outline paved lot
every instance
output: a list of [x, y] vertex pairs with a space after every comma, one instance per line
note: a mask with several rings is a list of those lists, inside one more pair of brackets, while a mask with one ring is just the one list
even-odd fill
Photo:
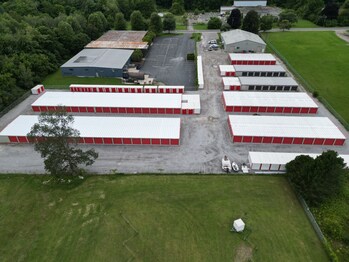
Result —
[[155, 40], [149, 52], [146, 57], [145, 62], [141, 69], [141, 70], [155, 78], [159, 82], [161, 82], [167, 85], [184, 85], [187, 90], [195, 90], [195, 63], [192, 61], [187, 61], [186, 58], [188, 53], [194, 53], [195, 49], [195, 43], [191, 38], [191, 33], [185, 33], [185, 34], [176, 36], [166, 37], [160, 37]]
[[[228, 64], [228, 55], [223, 51], [206, 51], [207, 41], [217, 37], [217, 33], [204, 33], [202, 42], [198, 43], [198, 51], [203, 57], [203, 66], [205, 82], [205, 89], [193, 93], [199, 93], [201, 97], [201, 104], [202, 110], [200, 115], [181, 115], [181, 145], [177, 147], [133, 146], [97, 146], [93, 147], [99, 152], [99, 158], [93, 166], [87, 169], [93, 172], [102, 173], [109, 173], [113, 170], [128, 173], [152, 172], [161, 173], [181, 173], [185, 172], [204, 173], [221, 173], [220, 161], [223, 155], [227, 155], [239, 163], [247, 162], [248, 151], [320, 153], [325, 150], [331, 149], [343, 154], [349, 154], [349, 141], [342, 147], [309, 146], [301, 145], [238, 144], [233, 144], [228, 129], [227, 119], [228, 115], [223, 109], [221, 102], [222, 89], [221, 78], [218, 73], [218, 64]], [[12, 172], [39, 173], [44, 172], [42, 159], [33, 149], [33, 145], [0, 144], [0, 173]], [[31, 114], [30, 105], [37, 97], [31, 96], [19, 106], [0, 119], [0, 130], [19, 114]], [[349, 135], [339, 123], [320, 103], [319, 116], [328, 116], [348, 138]], [[81, 147], [88, 148], [86, 145]]]

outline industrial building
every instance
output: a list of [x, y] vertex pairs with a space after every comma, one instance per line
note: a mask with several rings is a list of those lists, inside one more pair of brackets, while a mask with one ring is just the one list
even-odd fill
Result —
[[318, 106], [312, 99], [309, 95], [303, 92], [301, 93], [290, 93], [274, 92], [270, 93], [262, 92], [223, 92], [222, 99], [223, 104], [225, 111], [230, 112], [253, 113], [267, 113], [290, 114], [316, 114], [318, 110]]
[[267, 0], [234, 0], [234, 7], [250, 7], [267, 6]]
[[85, 48], [90, 49], [100, 48], [105, 49], [128, 49], [132, 50], [137, 49], [145, 50], [149, 48], [148, 43], [143, 41], [144, 36], [146, 35], [147, 31], [126, 31], [124, 30], [120, 31], [114, 30], [110, 30], [101, 36], [101, 37], [85, 46]]
[[[192, 102], [192, 98], [195, 101], [200, 100], [199, 95], [186, 95], [186, 99], [184, 100], [181, 94], [157, 94], [135, 93], [87, 93], [65, 92], [46, 92], [31, 105], [34, 112], [54, 111], [63, 106], [66, 108], [67, 112], [84, 113], [112, 113], [116, 114], [120, 113], [125, 114], [191, 114], [200, 114], [200, 104]], [[188, 108], [188, 104], [197, 106], [194, 108]], [[185, 106], [185, 110], [181, 110], [183, 105]]]
[[277, 62], [276, 58], [271, 54], [267, 53], [263, 54], [259, 53], [260, 54], [250, 54], [252, 53], [245, 54], [229, 53], [229, 56], [230, 64], [235, 65], [275, 65]]
[[70, 85], [70, 91], [73, 92], [96, 92], [117, 93], [184, 93], [184, 86], [154, 86], [132, 85], [97, 85], [77, 84], [74, 84]]
[[[80, 139], [79, 143], [90, 144], [138, 145], [180, 145], [180, 118], [158, 118], [130, 117], [99, 117], [75, 116], [72, 127], [80, 132]], [[27, 136], [34, 124], [38, 122], [38, 116], [30, 115], [20, 115], [5, 128], [0, 133], [0, 142], [5, 143], [29, 143], [30, 141]]]
[[224, 50], [228, 52], [239, 53], [262, 53], [264, 52], [266, 47], [266, 43], [256, 34], [242, 30], [238, 29], [234, 29], [236, 30], [233, 30], [221, 33], [222, 44], [224, 45]]
[[291, 77], [223, 77], [222, 79], [224, 90], [239, 91], [293, 91], [297, 91], [298, 85], [296, 81]]
[[283, 116], [262, 116], [240, 115], [230, 115], [228, 118], [229, 129], [234, 143], [257, 143], [280, 144], [298, 144], [311, 145], [342, 146], [346, 139], [340, 130], [326, 117]]
[[[315, 158], [321, 154], [296, 153], [292, 153], [270, 152], [249, 152], [248, 158], [249, 164], [251, 169], [257, 171], [286, 171], [286, 164], [293, 160], [298, 156], [303, 155], [309, 156]], [[343, 158], [345, 164], [348, 168], [349, 160], [349, 155], [339, 155], [339, 157]]]
[[122, 77], [124, 71], [127, 67], [130, 62], [130, 59], [133, 52], [132, 50], [112, 49], [84, 49], [61, 66], [61, 71], [63, 76], [95, 77]]
[[219, 67], [221, 76], [240, 76], [261, 77], [283, 77], [287, 76], [286, 71], [281, 65], [220, 65]]

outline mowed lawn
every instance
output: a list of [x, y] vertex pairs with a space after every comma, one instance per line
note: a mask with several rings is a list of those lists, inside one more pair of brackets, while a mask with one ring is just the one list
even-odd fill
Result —
[[121, 79], [117, 78], [113, 78], [93, 77], [63, 77], [61, 73], [60, 69], [54, 73], [46, 77], [43, 82], [45, 88], [55, 88], [68, 89], [70, 84], [98, 84], [115, 85], [119, 85], [122, 83]]
[[[56, 188], [41, 183], [49, 177], [18, 176], [2, 175], [0, 179], [0, 247], [1, 261], [168, 261], [328, 261], [322, 246], [284, 177], [232, 176], [150, 176], [146, 175], [128, 176], [109, 176], [90, 177], [82, 184], [72, 189]], [[249, 234], [246, 242], [240, 234], [230, 232], [232, 221], [241, 217], [245, 220]]]
[[349, 108], [348, 104], [349, 98], [349, 44], [337, 37], [334, 32], [281, 32], [279, 33], [269, 33], [267, 38], [309, 84], [319, 92], [344, 119], [349, 123]]

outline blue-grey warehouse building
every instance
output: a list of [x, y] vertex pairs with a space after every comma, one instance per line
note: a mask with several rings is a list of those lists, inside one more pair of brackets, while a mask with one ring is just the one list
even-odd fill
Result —
[[61, 66], [61, 71], [63, 76], [95, 77], [122, 77], [123, 72], [127, 67], [130, 62], [130, 60], [133, 50], [117, 49], [84, 49]]

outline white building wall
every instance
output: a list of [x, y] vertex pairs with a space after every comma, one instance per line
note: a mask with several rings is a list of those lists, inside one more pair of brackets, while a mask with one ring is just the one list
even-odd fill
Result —
[[260, 6], [265, 6], [267, 5], [267, 1], [245, 1], [241, 0], [243, 1], [234, 1], [234, 6], [239, 7], [237, 6], [243, 7], [247, 7], [245, 6], [249, 7]]

